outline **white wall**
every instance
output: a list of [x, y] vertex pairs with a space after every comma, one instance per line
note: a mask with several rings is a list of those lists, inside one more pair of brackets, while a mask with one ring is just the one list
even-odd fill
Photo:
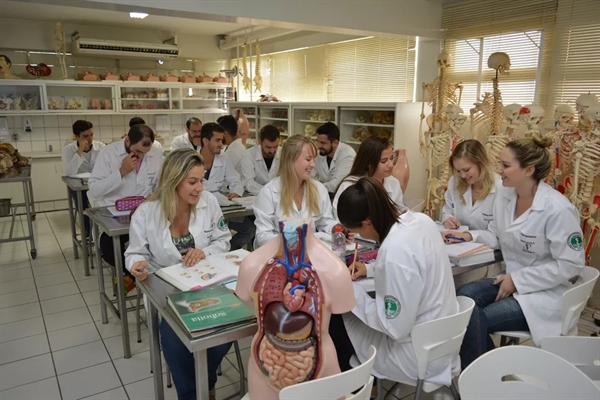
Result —
[[417, 51], [417, 67], [415, 73], [415, 86], [416, 92], [415, 101], [422, 101], [422, 84], [433, 81], [438, 76], [438, 69], [436, 61], [438, 55], [440, 51], [440, 40], [436, 39], [418, 38]]

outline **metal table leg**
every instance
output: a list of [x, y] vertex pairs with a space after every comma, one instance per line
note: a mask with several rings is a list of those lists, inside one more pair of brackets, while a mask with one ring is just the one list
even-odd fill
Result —
[[77, 211], [79, 219], [80, 228], [81, 246], [82, 251], [83, 255], [83, 260], [85, 276], [90, 276], [89, 264], [88, 261], [88, 251], [87, 240], [85, 231], [84, 210], [82, 191], [76, 191], [77, 199]]
[[96, 248], [95, 252], [96, 256], [96, 260], [99, 267], [98, 269], [99, 289], [100, 302], [102, 322], [104, 324], [108, 324], [107, 307], [103, 300], [103, 296], [105, 296], [105, 289], [103, 272], [103, 268], [101, 259], [100, 240], [100, 234], [98, 225], [92, 221], [93, 236], [95, 239], [95, 244]]
[[162, 366], [161, 361], [159, 337], [158, 322], [158, 313], [156, 308], [149, 300], [147, 306], [150, 350], [151, 361], [153, 374], [153, 378], [155, 393], [155, 400], [164, 400], [165, 398], [163, 385]]
[[208, 350], [205, 349], [194, 352], [195, 366], [196, 391], [197, 395], [197, 399], [208, 399], [209, 397], [208, 377], [207, 360], [207, 351]]
[[31, 200], [32, 198], [32, 190], [29, 194], [30, 184], [30, 179], [28, 184], [28, 182], [23, 180], [23, 188], [25, 203], [25, 207], [27, 216], [27, 220], [29, 232], [29, 238], [31, 246], [30, 249], [30, 253], [33, 260], [37, 257], [37, 251], [35, 247], [34, 231], [33, 231], [31, 207], [33, 203]]
[[120, 320], [122, 327], [122, 335], [124, 354], [125, 359], [131, 358], [131, 352], [130, 348], [128, 324], [126, 300], [126, 295], [124, 287], [123, 276], [122, 253], [121, 251], [120, 236], [116, 235], [112, 237], [113, 243], [115, 262], [115, 273], [117, 284], [117, 301]]
[[73, 204], [72, 193], [71, 189], [67, 185], [68, 206], [71, 231], [73, 244], [74, 258], [79, 260], [79, 254], [77, 242], [77, 238], [76, 227]]
[[28, 181], [29, 194], [31, 211], [32, 219], [30, 220], [35, 221], [36, 215], [34, 204], [34, 199], [32, 183], [32, 179], [30, 178]]

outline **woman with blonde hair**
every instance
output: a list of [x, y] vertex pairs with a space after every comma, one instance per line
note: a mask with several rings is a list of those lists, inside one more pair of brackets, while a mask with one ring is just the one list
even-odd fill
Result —
[[[487, 230], [464, 232], [448, 232], [443, 235], [450, 241], [456, 241], [452, 236], [462, 240], [479, 242], [501, 250], [506, 266], [506, 274], [496, 279], [492, 278], [466, 284], [458, 289], [457, 294], [472, 298], [476, 303], [460, 352], [463, 370], [479, 356], [495, 347], [490, 334], [501, 331], [529, 331], [535, 344], [539, 346], [544, 337], [560, 336], [562, 328], [561, 315], [562, 296], [568, 290], [581, 282], [579, 275], [583, 272], [584, 256], [582, 235], [579, 212], [564, 196], [544, 182], [553, 165], [547, 148], [552, 144], [550, 139], [526, 138], [509, 142], [500, 154], [499, 172], [504, 186], [498, 190], [494, 208], [494, 219], [490, 223]], [[578, 318], [571, 320], [571, 329], [576, 323]]]
[[[133, 213], [130, 228], [130, 245], [125, 253], [126, 267], [140, 281], [146, 279], [150, 268], [162, 268], [181, 263], [185, 266], [193, 266], [208, 255], [227, 252], [230, 246], [231, 235], [216, 198], [209, 191], [203, 191], [204, 161], [197, 151], [190, 149], [179, 149], [170, 153], [163, 162], [157, 191]], [[167, 323], [162, 320], [159, 325], [163, 353], [172, 373], [179, 399], [196, 399], [196, 388], [194, 358]], [[208, 349], [208, 372], [209, 388], [213, 400], [218, 367], [229, 350], [231, 343]]]
[[261, 246], [279, 235], [278, 222], [282, 217], [311, 218], [313, 230], [330, 233], [337, 222], [333, 217], [328, 192], [324, 185], [310, 177], [315, 164], [315, 158], [318, 153], [315, 144], [306, 137], [299, 135], [294, 135], [287, 139], [282, 147], [278, 175], [261, 189], [253, 206], [255, 216], [256, 232], [256, 246]]

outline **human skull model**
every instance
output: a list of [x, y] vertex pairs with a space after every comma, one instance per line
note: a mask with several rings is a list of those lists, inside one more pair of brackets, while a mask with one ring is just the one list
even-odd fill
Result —
[[576, 103], [576, 109], [580, 116], [583, 116], [587, 109], [590, 107], [599, 105], [599, 101], [596, 95], [588, 93], [589, 94], [582, 94], [577, 98]]
[[444, 51], [443, 51], [438, 54], [437, 59], [437, 63], [438, 67], [443, 68], [448, 68], [452, 66], [453, 62], [452, 55]]
[[445, 106], [442, 110], [446, 115], [449, 125], [449, 127], [453, 133], [457, 133], [461, 128], [465, 122], [467, 118], [462, 108], [453, 104]]
[[567, 104], [561, 104], [556, 106], [554, 113], [555, 120], [560, 128], [565, 129], [572, 127], [575, 114], [573, 107]]
[[535, 104], [531, 104], [525, 106], [521, 108], [518, 119], [524, 123], [528, 124], [528, 129], [531, 130], [538, 129], [539, 125], [543, 122], [544, 118], [544, 109], [540, 106]]
[[493, 69], [497, 71], [501, 74], [507, 74], [510, 69], [511, 64], [509, 55], [503, 52], [495, 52], [490, 55], [488, 59], [488, 67]]
[[304, 129], [304, 133], [306, 137], [312, 137], [316, 135], [316, 129], [315, 125], [308, 123], [310, 124], [306, 124]]
[[517, 124], [519, 115], [522, 108], [523, 107], [519, 104], [514, 103], [508, 105], [504, 108], [503, 113], [504, 117], [508, 123], [512, 126]]
[[600, 135], [600, 105], [593, 105], [588, 108], [582, 116], [586, 120], [591, 122], [592, 128], [591, 132], [592, 132], [596, 135]]

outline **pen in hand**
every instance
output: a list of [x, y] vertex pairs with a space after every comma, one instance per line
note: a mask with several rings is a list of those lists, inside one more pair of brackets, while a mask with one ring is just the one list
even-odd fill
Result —
[[461, 242], [466, 242], [466, 240], [464, 238], [455, 236], [453, 235], [446, 235], [446, 239], [450, 239], [455, 240]]

